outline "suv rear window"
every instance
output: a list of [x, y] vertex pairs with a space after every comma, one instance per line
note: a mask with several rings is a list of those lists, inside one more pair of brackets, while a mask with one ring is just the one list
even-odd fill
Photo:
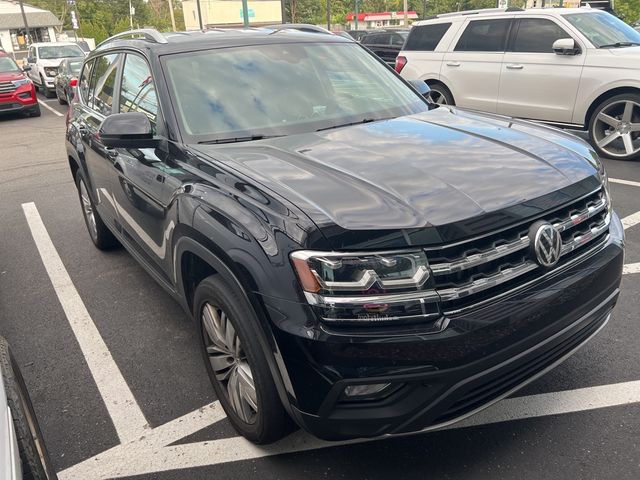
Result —
[[492, 19], [488, 20], [481, 20], [471, 21], [460, 38], [455, 48], [455, 51], [501, 52], [505, 50], [506, 39], [511, 19]]
[[452, 24], [450, 23], [441, 23], [439, 24], [423, 25], [413, 27], [408, 37], [404, 50], [429, 51], [434, 51], [436, 47], [439, 43]]

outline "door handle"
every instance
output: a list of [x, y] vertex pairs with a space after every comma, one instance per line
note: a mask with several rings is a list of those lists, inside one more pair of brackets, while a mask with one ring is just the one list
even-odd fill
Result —
[[512, 70], [521, 70], [523, 69], [523, 65], [519, 64], [509, 64], [505, 66], [507, 67], [505, 68]]
[[455, 67], [459, 67], [461, 64], [459, 62], [455, 61], [449, 61], [445, 64], [448, 66]]

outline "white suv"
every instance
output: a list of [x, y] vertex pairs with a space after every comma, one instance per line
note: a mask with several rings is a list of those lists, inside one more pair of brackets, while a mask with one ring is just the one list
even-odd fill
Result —
[[588, 129], [593, 144], [599, 154], [621, 160], [640, 159], [640, 33], [612, 15], [602, 11], [588, 8], [555, 9], [494, 9], [446, 14], [415, 23], [403, 48], [396, 61], [396, 69], [405, 79], [426, 81], [432, 91], [432, 99], [437, 102], [551, 123], [562, 126]]
[[84, 58], [85, 53], [77, 44], [69, 42], [47, 42], [43, 43], [35, 43], [31, 44], [28, 53], [27, 62], [30, 68], [27, 73], [38, 89], [42, 91], [47, 98], [55, 96], [55, 90], [54, 79], [58, 72], [58, 68], [63, 59], [74, 57], [80, 57]]

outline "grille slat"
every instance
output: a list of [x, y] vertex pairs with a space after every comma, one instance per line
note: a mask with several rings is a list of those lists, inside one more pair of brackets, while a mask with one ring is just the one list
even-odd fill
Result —
[[9, 93], [15, 91], [16, 89], [15, 85], [11, 82], [0, 82], [0, 93]]
[[460, 244], [429, 251], [430, 267], [434, 276], [435, 286], [446, 312], [471, 305], [476, 301], [480, 302], [493, 289], [516, 288], [519, 284], [527, 282], [533, 271], [542, 269], [535, 260], [529, 250], [530, 242], [528, 231], [531, 225], [540, 220], [549, 221], [561, 234], [563, 242], [559, 267], [577, 252], [587, 251], [584, 246], [599, 243], [594, 241], [608, 233], [611, 216], [608, 208], [609, 200], [604, 190], [600, 189], [557, 210], [533, 219], [525, 225], [520, 225], [496, 234], [492, 234]]

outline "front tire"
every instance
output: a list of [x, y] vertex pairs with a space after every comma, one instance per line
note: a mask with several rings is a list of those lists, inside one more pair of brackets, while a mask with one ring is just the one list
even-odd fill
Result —
[[271, 443], [282, 438], [289, 432], [291, 423], [282, 405], [266, 359], [257, 337], [258, 321], [252, 308], [239, 292], [227, 284], [216, 274], [205, 279], [198, 285], [194, 297], [194, 311], [198, 326], [202, 352], [209, 377], [217, 396], [234, 428], [244, 437], [258, 444]]
[[60, 93], [59, 95], [57, 88], [56, 91], [56, 96], [59, 104], [61, 105], [65, 105], [69, 102], [65, 99], [61, 98]]
[[45, 445], [26, 386], [18, 367], [10, 351], [8, 344], [4, 338], [0, 337], [0, 368], [5, 389], [8, 405], [10, 409], [17, 440], [23, 473], [23, 478], [33, 480], [51, 480], [58, 479], [51, 464], [48, 452]]
[[46, 98], [51, 98], [55, 96], [55, 92], [52, 92], [46, 85], [46, 83], [43, 76], [41, 75], [40, 77], [42, 85], [42, 89], [41, 89], [43, 93]]
[[28, 116], [31, 117], [39, 117], [41, 116], [41, 112], [40, 105], [38, 104], [36, 104], [33, 108], [28, 111]]
[[429, 85], [431, 90], [430, 97], [433, 102], [440, 105], [449, 105], [454, 106], [455, 102], [453, 96], [448, 88], [441, 84], [437, 83]]
[[86, 182], [82, 174], [79, 171], [76, 176], [76, 183], [78, 191], [84, 219], [92, 241], [97, 248], [101, 250], [107, 250], [117, 246], [118, 241], [102, 220], [96, 209], [87, 189]]
[[590, 119], [588, 129], [592, 145], [600, 156], [624, 161], [640, 159], [640, 94], [626, 93], [609, 98], [600, 103], [595, 109]]

